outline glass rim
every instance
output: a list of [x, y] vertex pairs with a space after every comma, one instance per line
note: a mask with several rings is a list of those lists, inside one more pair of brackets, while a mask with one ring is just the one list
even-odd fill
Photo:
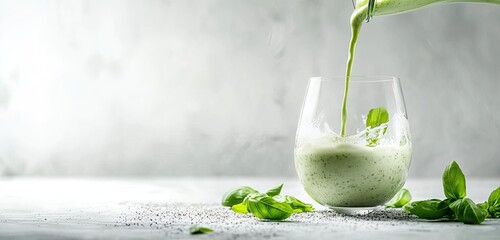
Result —
[[[393, 82], [397, 82], [399, 81], [399, 77], [390, 76], [386, 76], [382, 75], [383, 76], [350, 76], [350, 83], [374, 83]], [[320, 76], [318, 77], [312, 77], [308, 80], [311, 82], [313, 81], [328, 82], [345, 82], [345, 80], [346, 76]]]

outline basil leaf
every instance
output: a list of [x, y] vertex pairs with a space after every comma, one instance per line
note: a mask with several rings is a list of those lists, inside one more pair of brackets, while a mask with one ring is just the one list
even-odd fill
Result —
[[404, 206], [406, 204], [411, 201], [412, 197], [410, 193], [407, 189], [401, 189], [390, 201], [385, 204], [386, 207], [395, 208], [400, 208]]
[[231, 209], [233, 211], [240, 214], [244, 214], [249, 213], [247, 208], [247, 204], [245, 202], [243, 203], [237, 204], [232, 206]]
[[367, 116], [366, 123], [366, 136], [367, 146], [371, 147], [376, 146], [379, 140], [385, 133], [387, 129], [387, 126], [384, 126], [380, 129], [374, 129], [389, 121], [389, 115], [387, 111], [384, 107], [378, 107], [370, 110]]
[[366, 123], [366, 127], [369, 128], [374, 128], [379, 126], [384, 123], [387, 123], [389, 120], [389, 116], [387, 110], [383, 107], [378, 107], [370, 110], [367, 116]]
[[453, 220], [455, 219], [454, 212], [448, 206], [456, 200], [450, 199], [446, 199], [441, 201], [439, 206], [442, 210], [443, 208], [447, 210], [446, 214], [443, 216], [451, 220]]
[[254, 193], [258, 193], [258, 191], [252, 188], [246, 186], [242, 186], [231, 190], [227, 192], [223, 195], [222, 201], [222, 205], [224, 206], [231, 207], [234, 205], [242, 203], [246, 197], [250, 194]]
[[458, 164], [454, 161], [449, 165], [447, 166], [443, 174], [442, 179], [443, 183], [444, 193], [446, 197], [451, 199], [455, 199], [455, 200], [464, 198], [466, 195], [466, 184], [465, 177]]
[[315, 210], [312, 204], [308, 204], [303, 202], [296, 198], [292, 196], [286, 196], [286, 200], [294, 210], [294, 212], [310, 212]]
[[488, 211], [491, 217], [496, 218], [500, 218], [500, 187], [499, 187], [491, 193], [488, 199]]
[[478, 207], [486, 211], [488, 211], [488, 203], [486, 200], [484, 203], [480, 203], [476, 204]]
[[313, 211], [315, 210], [312, 206], [312, 204], [307, 204], [292, 196], [286, 195], [287, 196], [278, 195], [273, 197], [276, 201], [289, 204], [292, 209], [293, 209], [294, 213], [307, 212]]
[[483, 222], [489, 213], [476, 205], [472, 200], [468, 198], [463, 198], [465, 199], [460, 199], [453, 202], [450, 206], [454, 213], [456, 218], [460, 221], [467, 224], [479, 224]]
[[293, 210], [288, 203], [283, 202], [279, 202], [274, 199], [266, 194], [259, 193], [255, 193], [248, 196], [247, 208], [250, 213], [257, 217], [261, 219], [278, 220], [282, 220], [287, 218], [291, 216], [294, 211]]
[[213, 232], [213, 230], [209, 228], [196, 226], [192, 226], [190, 229], [190, 234], [203, 234]]
[[430, 220], [442, 218], [446, 216], [449, 210], [448, 206], [445, 201], [442, 201], [438, 199], [429, 199], [431, 200], [418, 201], [412, 202], [404, 206], [404, 210], [413, 214], [421, 218]]
[[283, 184], [280, 185], [268, 190], [266, 193], [267, 195], [272, 197], [280, 194], [283, 186]]

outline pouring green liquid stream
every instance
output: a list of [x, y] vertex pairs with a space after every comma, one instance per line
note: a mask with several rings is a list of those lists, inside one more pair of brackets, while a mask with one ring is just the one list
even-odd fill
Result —
[[342, 137], [346, 137], [347, 108], [347, 104], [350, 78], [352, 71], [355, 49], [362, 25], [365, 20], [369, 21], [374, 16], [396, 14], [406, 12], [430, 5], [442, 3], [481, 3], [500, 4], [500, 0], [359, 0], [356, 4], [355, 9], [351, 16], [350, 22], [351, 26], [351, 35], [347, 65], [343, 100], [342, 104], [341, 121], [341, 127], [340, 134]]

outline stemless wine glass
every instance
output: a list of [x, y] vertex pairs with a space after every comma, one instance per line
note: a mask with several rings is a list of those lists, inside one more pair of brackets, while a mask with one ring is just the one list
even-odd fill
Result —
[[[307, 193], [316, 201], [339, 212], [350, 214], [357, 213], [366, 213], [387, 202], [401, 189], [406, 180], [411, 160], [411, 147], [409, 127], [403, 96], [399, 79], [394, 77], [351, 77], [349, 87], [347, 102], [347, 109], [346, 136], [340, 136], [342, 104], [345, 77], [338, 77], [326, 78], [318, 77], [310, 79], [305, 98], [297, 131], [295, 146], [295, 165], [297, 174]], [[376, 108], [389, 114], [389, 122], [383, 122], [378, 126], [366, 127], [366, 121], [369, 111]]]

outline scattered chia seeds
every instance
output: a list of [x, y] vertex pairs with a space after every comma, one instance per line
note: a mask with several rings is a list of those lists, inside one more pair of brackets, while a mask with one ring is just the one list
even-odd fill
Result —
[[270, 238], [285, 239], [289, 236], [291, 230], [295, 233], [298, 229], [305, 236], [309, 233], [318, 231], [331, 232], [351, 230], [380, 230], [402, 226], [417, 225], [417, 219], [409, 214], [404, 213], [399, 209], [380, 209], [365, 215], [358, 215], [350, 216], [339, 214], [333, 211], [325, 210], [318, 210], [311, 212], [294, 214], [285, 221], [262, 221], [249, 214], [236, 214], [229, 209], [215, 204], [208, 205], [202, 204], [179, 204], [151, 205], [131, 205], [128, 212], [120, 213], [118, 226], [155, 229], [163, 231], [170, 237], [181, 237], [189, 234], [189, 227], [193, 225], [201, 225], [213, 229], [215, 233], [209, 237], [228, 239], [266, 239]]

